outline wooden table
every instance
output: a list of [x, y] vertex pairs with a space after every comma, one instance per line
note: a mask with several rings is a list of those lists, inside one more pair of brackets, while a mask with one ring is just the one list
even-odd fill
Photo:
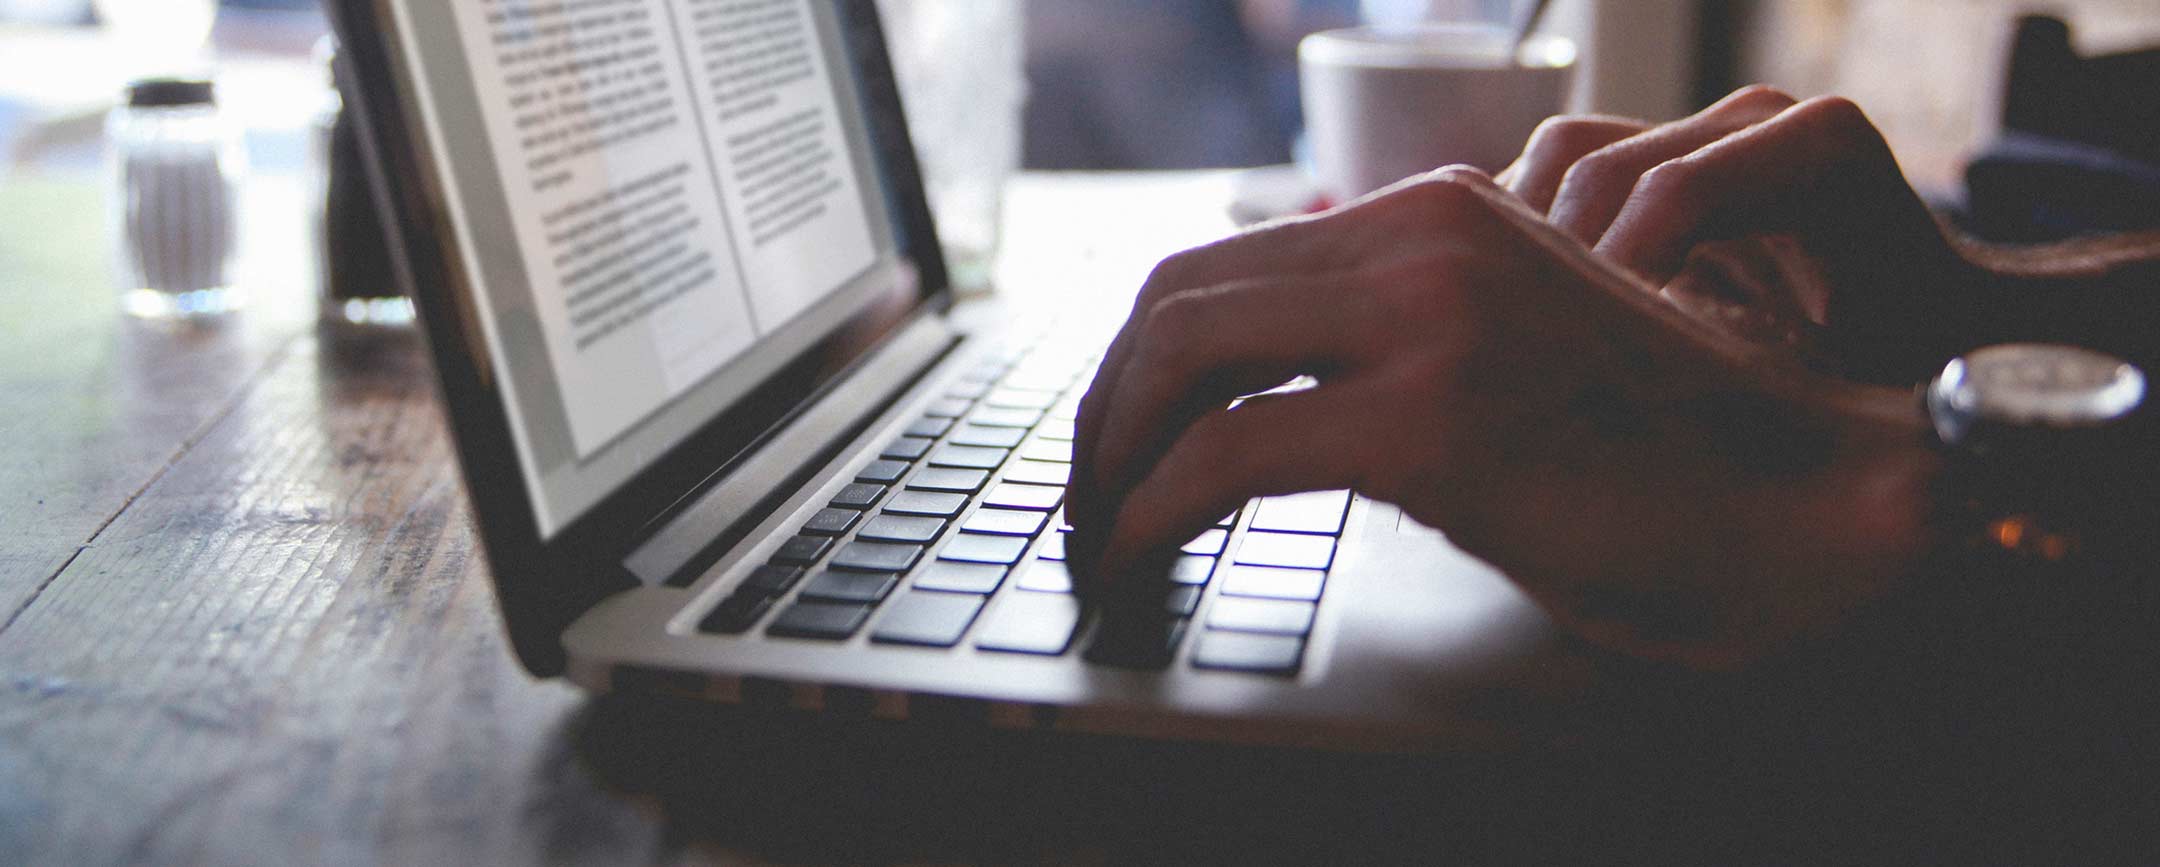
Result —
[[[429, 363], [413, 334], [319, 330], [297, 184], [264, 179], [249, 198], [245, 278], [256, 303], [230, 321], [199, 329], [130, 321], [118, 313], [107, 273], [101, 192], [95, 178], [14, 177], [0, 186], [0, 529], [0, 863], [601, 862], [752, 857], [820, 860], [868, 852], [977, 860], [1082, 850], [1109, 856], [1240, 850], [1310, 802], [1309, 792], [1226, 811], [1218, 783], [1183, 783], [1164, 766], [1256, 774], [1284, 795], [1282, 773], [1312, 775], [1333, 764], [1295, 755], [1248, 768], [1258, 754], [739, 714], [626, 699], [593, 700], [561, 682], [531, 680], [509, 655], [433, 393]], [[1007, 276], [1069, 293], [1131, 284], [1160, 251], [1225, 232], [1223, 175], [1148, 181], [1039, 180], [1015, 190]], [[1245, 832], [1178, 834], [1197, 815]], [[1105, 829], [1151, 827], [1157, 834], [1096, 836]]]
[[[1813, 698], [1714, 707], [1674, 700], [1607, 707], [1600, 728], [1649, 734], [1619, 748], [1424, 757], [1363, 757], [1011, 733], [958, 721], [897, 724], [602, 696], [525, 675], [507, 649], [433, 393], [428, 360], [412, 334], [318, 329], [298, 185], [269, 178], [249, 198], [245, 278], [257, 304], [213, 328], [168, 328], [122, 318], [106, 275], [100, 190], [94, 179], [17, 176], [0, 186], [0, 639], [0, 863], [372, 863], [427, 864], [824, 861], [1365, 862], [1373, 859], [1546, 861], [1629, 852], [1716, 855], [1813, 839], [1826, 810], [1820, 787], [1786, 781], [1867, 779], [1886, 747], [1789, 759], [1791, 736], [1772, 722], [1817, 711]], [[1129, 291], [1159, 253], [1227, 232], [1228, 175], [1025, 178], [1012, 195], [1004, 282], [1066, 296]]]

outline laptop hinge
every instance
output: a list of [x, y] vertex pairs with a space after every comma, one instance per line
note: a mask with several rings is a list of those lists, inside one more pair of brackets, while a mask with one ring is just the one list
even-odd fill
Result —
[[650, 585], [665, 582], [713, 547], [733, 542], [736, 534], [804, 481], [803, 476], [852, 439], [954, 344], [958, 337], [943, 316], [924, 316], [892, 335], [885, 344], [861, 360], [852, 373], [768, 439], [766, 445], [742, 459], [726, 477], [690, 501], [654, 535], [632, 551], [623, 564], [638, 579]]

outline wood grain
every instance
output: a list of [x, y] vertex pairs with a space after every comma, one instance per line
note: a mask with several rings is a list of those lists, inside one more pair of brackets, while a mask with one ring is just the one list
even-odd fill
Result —
[[312, 275], [297, 240], [298, 221], [273, 216], [297, 205], [291, 185], [265, 184], [246, 201], [255, 219], [244, 271], [271, 277], [253, 287], [260, 304], [226, 320], [194, 328], [134, 321], [117, 311], [117, 292], [108, 271], [101, 186], [92, 178], [16, 177], [0, 185], [0, 386], [0, 519], [0, 624], [16, 614], [105, 523], [231, 405], [236, 396], [305, 329]]
[[652, 825], [624, 803], [594, 797], [559, 746], [558, 727], [579, 698], [565, 686], [530, 682], [506, 652], [419, 352], [410, 342], [326, 348], [308, 337], [87, 547], [0, 639], [8, 689], [0, 698], [0, 767], [23, 784], [7, 797], [0, 850], [28, 854], [31, 862], [286, 863], [332, 861], [554, 861], [586, 851], [619, 857], [653, 845]]

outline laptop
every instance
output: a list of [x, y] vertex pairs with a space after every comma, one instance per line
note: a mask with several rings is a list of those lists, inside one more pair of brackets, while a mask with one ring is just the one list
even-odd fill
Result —
[[995, 725], [1159, 737], [1358, 748], [1445, 748], [1494, 734], [1477, 698], [1517, 677], [1548, 645], [1549, 623], [1500, 576], [1389, 506], [1339, 491], [1256, 500], [1183, 547], [1166, 599], [1161, 651], [1143, 660], [1091, 652], [1100, 619], [1072, 595], [1061, 512], [1076, 410], [1109, 329], [1023, 323], [953, 300], [873, 3], [814, 0], [350, 0], [329, 5], [400, 276], [418, 303], [472, 507], [514, 650], [530, 672], [598, 690], [649, 690], [904, 718], [935, 708], [969, 707]]

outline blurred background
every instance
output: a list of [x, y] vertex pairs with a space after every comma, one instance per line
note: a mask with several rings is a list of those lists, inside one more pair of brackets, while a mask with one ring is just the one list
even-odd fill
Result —
[[[1609, 0], [1555, 0], [1543, 28], [1575, 38], [1582, 52], [1572, 107], [1652, 119], [1677, 117], [1746, 82], [1767, 81], [1802, 95], [1836, 92], [1856, 98], [1886, 130], [1913, 180], [1924, 189], [1955, 197], [1968, 158], [1999, 138], [2013, 26], [2021, 14], [2039, 8], [2063, 19], [2075, 52], [2106, 55], [2160, 44], [2160, 4], [2147, 0], [2060, 0], [2040, 6], [2006, 0]], [[1294, 52], [1298, 38], [1314, 30], [1354, 23], [1436, 19], [1505, 22], [1521, 8], [1509, 0], [978, 0], [883, 0], [887, 10], [934, 7], [947, 17], [991, 14], [1010, 35], [971, 38], [1017, 40], [1025, 75], [1015, 88], [1021, 131], [1018, 162], [1030, 169], [1156, 169], [1266, 165], [1292, 161], [1299, 128]], [[326, 27], [315, 0], [0, 0], [0, 184], [12, 173], [94, 171], [99, 164], [101, 119], [130, 77], [191, 67], [216, 72], [223, 111], [244, 129], [251, 172], [302, 171], [326, 77], [310, 53]]]

